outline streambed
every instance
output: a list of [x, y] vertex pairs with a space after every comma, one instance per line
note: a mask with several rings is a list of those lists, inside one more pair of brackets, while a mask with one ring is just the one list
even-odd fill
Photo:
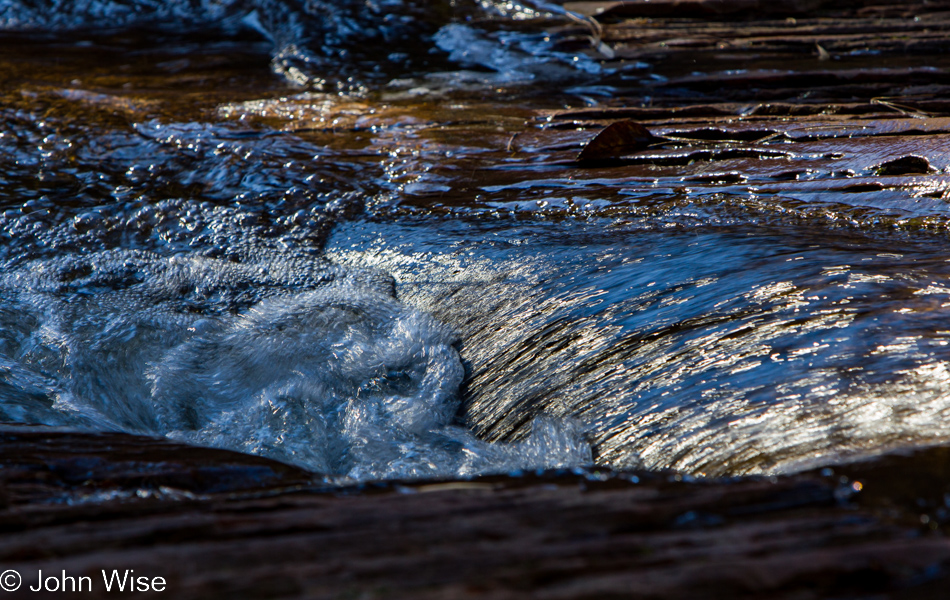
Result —
[[[5, 9], [2, 197], [4, 365], [0, 410], [7, 421], [151, 434], [270, 456], [341, 478], [458, 476], [546, 467], [672, 468], [693, 475], [775, 474], [947, 442], [947, 295], [945, 122], [932, 98], [942, 82], [942, 57], [912, 68], [896, 50], [893, 66], [871, 67], [862, 53], [796, 57], [791, 70], [774, 69], [775, 56], [790, 52], [777, 32], [762, 39], [758, 66], [731, 70], [728, 55], [695, 67], [720, 72], [719, 92], [705, 72], [682, 73], [686, 59], [672, 51], [648, 63], [650, 44], [635, 46], [620, 27], [601, 32], [601, 44], [576, 45], [589, 21], [552, 6], [422, 6], [401, 2], [364, 14], [349, 6], [246, 3], [152, 5], [130, 2], [44, 12], [39, 5], [9, 3]], [[632, 117], [646, 127], [653, 141], [592, 161], [577, 161], [577, 153], [607, 123]], [[369, 49], [384, 39], [399, 47], [420, 34], [428, 43], [372, 62]], [[820, 100], [787, 89], [809, 72], [821, 72]], [[907, 26], [898, 15], [878, 28]], [[733, 97], [736, 89], [751, 85], [747, 100]], [[692, 22], [665, 21], [681, 33]]]

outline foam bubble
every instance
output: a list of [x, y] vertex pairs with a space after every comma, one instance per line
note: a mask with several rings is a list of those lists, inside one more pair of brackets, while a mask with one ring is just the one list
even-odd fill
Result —
[[193, 256], [164, 257], [144, 251], [113, 251], [30, 262], [0, 277], [0, 366], [4, 366], [0, 415], [11, 420], [163, 435], [188, 442], [268, 456], [338, 477], [366, 478], [473, 475], [481, 472], [589, 463], [589, 451], [579, 431], [544, 424], [528, 441], [506, 446], [484, 443], [454, 424], [463, 372], [452, 331], [434, 318], [395, 299], [393, 279], [380, 271], [342, 268], [324, 261], [272, 255], [259, 262], [238, 262]]

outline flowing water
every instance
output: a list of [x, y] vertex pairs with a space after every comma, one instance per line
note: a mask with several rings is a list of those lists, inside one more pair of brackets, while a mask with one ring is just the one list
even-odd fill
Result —
[[[789, 132], [755, 152], [678, 146], [657, 149], [621, 165], [579, 166], [572, 157], [591, 132], [552, 118], [557, 110], [605, 103], [616, 91], [665, 79], [649, 63], [611, 59], [595, 43], [581, 51], [545, 32], [571, 22], [557, 5], [487, 2], [358, 2], [94, 0], [79, 2], [9, 0], [0, 4], [0, 261], [0, 419], [8, 421], [149, 434], [269, 456], [344, 479], [461, 475], [551, 467], [671, 468], [692, 474], [778, 473], [950, 441], [950, 263], [947, 256], [946, 155], [937, 150], [914, 163], [892, 144], [847, 157], [836, 146], [875, 126], [869, 119], [803, 149], [814, 133]], [[733, 142], [775, 135], [738, 123]], [[690, 126], [707, 140], [725, 134], [698, 121]], [[890, 173], [901, 180], [893, 186], [869, 180]]]

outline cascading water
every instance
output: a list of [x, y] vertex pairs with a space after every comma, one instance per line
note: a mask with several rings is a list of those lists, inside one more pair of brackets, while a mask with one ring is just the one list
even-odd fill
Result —
[[[905, 161], [893, 144], [872, 146], [859, 161], [814, 133], [842, 125], [821, 123], [796, 131], [721, 131], [698, 122], [662, 131], [681, 146], [649, 149], [617, 171], [577, 165], [573, 157], [589, 133], [565, 129], [538, 111], [594, 102], [620, 84], [664, 81], [641, 61], [612, 61], [593, 30], [560, 42], [539, 28], [566, 18], [564, 10], [541, 3], [191, 1], [130, 1], [6, 2], [0, 9], [9, 64], [0, 115], [0, 418], [9, 421], [150, 434], [273, 457], [339, 478], [455, 477], [528, 468], [589, 465], [675, 469], [696, 474], [775, 473], [948, 440], [947, 331], [942, 325], [950, 297], [945, 241], [925, 232], [946, 221], [947, 208], [931, 176], [948, 168], [944, 155]], [[899, 190], [865, 182], [789, 198], [785, 182], [835, 182], [896, 170], [908, 178]], [[779, 140], [768, 147], [710, 149], [713, 141]], [[848, 136], [874, 127], [850, 121]]]

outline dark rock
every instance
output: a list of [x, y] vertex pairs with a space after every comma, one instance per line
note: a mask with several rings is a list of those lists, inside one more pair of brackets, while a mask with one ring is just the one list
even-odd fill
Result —
[[[23, 585], [35, 587], [37, 573], [91, 577], [93, 597], [108, 597], [100, 571], [133, 569], [135, 576], [162, 577], [174, 598], [631, 598], [834, 598], [884, 594], [890, 597], [939, 598], [947, 582], [950, 546], [936, 519], [923, 526], [902, 494], [887, 495], [911, 460], [938, 467], [945, 450], [851, 466], [839, 473], [828, 470], [791, 477], [695, 481], [664, 473], [561, 472], [449, 482], [415, 481], [332, 488], [315, 475], [265, 459], [120, 434], [91, 434], [26, 427], [5, 427], [0, 435], [0, 476], [7, 503], [0, 511], [0, 562], [23, 575]], [[911, 493], [934, 499], [950, 481], [945, 477]], [[861, 502], [862, 489], [874, 490], [867, 504]]]

